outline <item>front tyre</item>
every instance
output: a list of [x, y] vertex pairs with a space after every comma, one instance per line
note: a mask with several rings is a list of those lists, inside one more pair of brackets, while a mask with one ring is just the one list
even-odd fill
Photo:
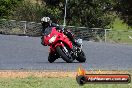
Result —
[[48, 61], [51, 63], [53, 63], [57, 58], [56, 59], [55, 55], [53, 55], [50, 53], [48, 57]]
[[74, 59], [72, 57], [69, 52], [65, 52], [65, 49], [64, 51], [63, 47], [58, 46], [57, 45], [56, 50], [58, 53], [62, 58], [62, 59], [68, 63], [72, 63]]
[[86, 61], [86, 57], [84, 52], [82, 50], [79, 54], [78, 52], [78, 58], [77, 56], [76, 60], [82, 63]]

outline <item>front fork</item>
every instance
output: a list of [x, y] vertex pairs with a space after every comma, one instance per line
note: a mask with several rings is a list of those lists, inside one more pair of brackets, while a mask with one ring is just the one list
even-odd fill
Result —
[[50, 46], [49, 51], [49, 53], [54, 53], [55, 55], [56, 51], [55, 49], [58, 45], [59, 46], [63, 47], [63, 49], [67, 54], [69, 52], [65, 46], [61, 41], [60, 43], [55, 46]]
[[65, 52], [67, 53], [69, 51], [67, 49], [61, 41], [62, 48], [63, 47]]

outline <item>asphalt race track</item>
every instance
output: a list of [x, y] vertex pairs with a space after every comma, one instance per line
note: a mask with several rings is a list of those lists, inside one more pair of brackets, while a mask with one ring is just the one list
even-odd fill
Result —
[[57, 59], [54, 63], [49, 63], [47, 59], [48, 55], [48, 47], [46, 46], [42, 46], [40, 42], [40, 38], [38, 37], [28, 37], [24, 36], [6, 35], [0, 35], [0, 70], [57, 70], [76, 71], [79, 66], [81, 65], [87, 70], [128, 70], [132, 70], [132, 47], [131, 45], [115, 44], [101, 43], [84, 41], [83, 44], [83, 49], [85, 53], [87, 58], [86, 63], [79, 63], [76, 61], [73, 62], [75, 63], [65, 63], [61, 58]]

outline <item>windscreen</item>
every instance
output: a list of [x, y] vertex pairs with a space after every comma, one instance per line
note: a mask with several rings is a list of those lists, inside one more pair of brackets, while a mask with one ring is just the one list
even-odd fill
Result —
[[45, 29], [44, 34], [45, 35], [49, 35], [51, 32], [52, 31], [52, 27], [49, 27]]

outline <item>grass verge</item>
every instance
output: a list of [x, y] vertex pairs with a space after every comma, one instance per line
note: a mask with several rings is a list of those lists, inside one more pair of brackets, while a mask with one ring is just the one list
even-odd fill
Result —
[[13, 79], [5, 78], [1, 78], [0, 81], [0, 88], [132, 88], [132, 83], [128, 84], [86, 84], [82, 86], [79, 86], [76, 81], [75, 78], [70, 78], [66, 77], [62, 78], [44, 78], [32, 77], [29, 77], [25, 78], [11, 78]]
[[111, 28], [112, 30], [107, 33], [107, 40], [108, 42], [119, 43], [128, 44], [132, 44], [132, 28], [130, 27], [125, 23], [123, 23], [123, 22], [118, 16], [113, 23]]
[[[26, 72], [22, 71], [0, 71], [0, 88], [132, 88], [132, 83], [126, 84], [86, 84], [82, 86], [80, 86], [77, 84], [75, 76], [76, 76], [77, 72], [47, 72], [49, 71], [45, 72], [38, 72], [34, 71], [30, 72], [24, 71]], [[124, 73], [124, 74], [128, 73], [132, 75], [132, 71], [93, 71], [95, 72], [91, 71], [86, 72], [89, 74], [91, 73], [98, 74], [107, 74], [105, 73], [109, 74], [113, 73], [114, 74], [120, 74]], [[16, 73], [16, 77], [15, 75]]]
[[126, 44], [132, 44], [132, 32], [126, 31], [111, 31], [107, 34], [108, 36], [107, 37], [107, 41], [112, 42]]

